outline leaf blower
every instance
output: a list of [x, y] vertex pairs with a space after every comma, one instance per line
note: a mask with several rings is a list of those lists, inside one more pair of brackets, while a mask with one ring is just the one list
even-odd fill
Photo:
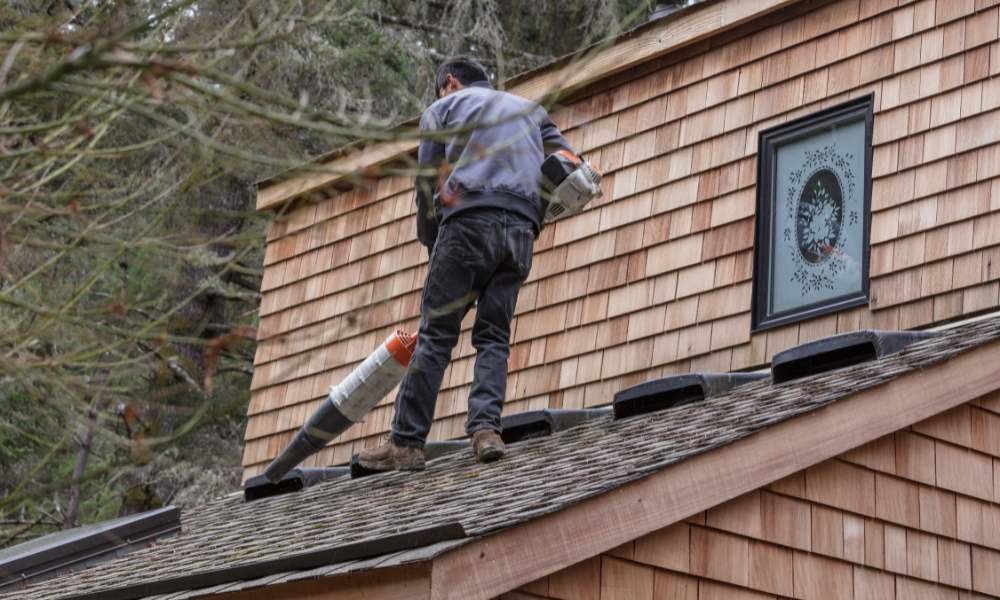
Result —
[[544, 219], [546, 223], [558, 220], [581, 212], [590, 201], [603, 195], [600, 187], [601, 175], [586, 161], [567, 150], [560, 150], [547, 157], [541, 166], [543, 188], [547, 202]]
[[263, 473], [263, 478], [273, 484], [279, 483], [282, 477], [306, 458], [324, 448], [327, 443], [364, 418], [387, 393], [400, 382], [410, 362], [417, 342], [416, 336], [401, 329], [391, 335], [338, 385], [332, 386], [328, 397], [299, 430], [292, 441], [270, 464]]

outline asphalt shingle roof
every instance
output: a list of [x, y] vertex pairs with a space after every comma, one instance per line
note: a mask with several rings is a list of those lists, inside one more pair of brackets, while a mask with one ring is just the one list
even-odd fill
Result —
[[[929, 366], [1000, 338], [1000, 316], [959, 325], [884, 359], [778, 385], [765, 379], [694, 404], [620, 420], [604, 417], [550, 436], [513, 444], [508, 456], [497, 463], [482, 466], [466, 451], [429, 461], [426, 472], [385, 474], [356, 479], [339, 479], [296, 493], [244, 503], [241, 496], [231, 495], [182, 514], [182, 533], [117, 559], [4, 594], [0, 599], [25, 598], [52, 600], [240, 565], [244, 565], [460, 521], [470, 538], [486, 535], [558, 510], [623, 485], [685, 459], [709, 451], [903, 374]], [[315, 576], [427, 559], [462, 542], [447, 542], [427, 549], [310, 571]], [[293, 573], [262, 578], [260, 585], [297, 578]], [[199, 594], [171, 593], [157, 598], [191, 597]], [[229, 584], [215, 589], [235, 589], [246, 585]]]

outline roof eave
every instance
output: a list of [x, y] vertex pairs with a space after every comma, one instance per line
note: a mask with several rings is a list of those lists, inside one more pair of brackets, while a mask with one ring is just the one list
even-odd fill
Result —
[[[641, 26], [619, 37], [609, 46], [562, 58], [528, 73], [516, 76], [508, 82], [508, 91], [533, 100], [540, 101], [557, 93], [563, 94], [716, 35], [804, 0], [710, 0]], [[347, 179], [396, 159], [413, 154], [417, 148], [417, 139], [404, 139], [376, 143], [315, 163], [309, 163], [303, 167], [306, 172], [278, 180], [271, 178], [258, 183], [256, 210], [273, 210], [302, 195]]]

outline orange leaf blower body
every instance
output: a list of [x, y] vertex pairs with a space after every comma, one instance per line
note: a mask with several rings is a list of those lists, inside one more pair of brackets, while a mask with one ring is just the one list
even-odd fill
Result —
[[265, 470], [264, 477], [272, 483], [277, 483], [289, 471], [294, 468], [304, 459], [320, 450], [330, 441], [361, 420], [387, 394], [400, 382], [407, 369], [417, 342], [416, 336], [401, 329], [391, 335], [338, 385], [332, 386], [327, 399], [310, 417], [297, 433], [292, 441]]

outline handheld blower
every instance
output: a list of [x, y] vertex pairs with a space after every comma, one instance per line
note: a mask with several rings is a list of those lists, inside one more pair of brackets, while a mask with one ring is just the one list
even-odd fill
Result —
[[392, 334], [339, 384], [331, 387], [328, 397], [299, 430], [292, 441], [270, 464], [263, 473], [263, 479], [275, 485], [292, 469], [309, 456], [323, 449], [327, 443], [364, 418], [387, 393], [400, 382], [410, 362], [417, 342], [415, 335], [400, 329]]
[[579, 213], [592, 200], [603, 195], [600, 187], [601, 175], [586, 161], [567, 150], [559, 150], [546, 158], [541, 167], [543, 187], [548, 203], [545, 212], [544, 222], [549, 223]]

